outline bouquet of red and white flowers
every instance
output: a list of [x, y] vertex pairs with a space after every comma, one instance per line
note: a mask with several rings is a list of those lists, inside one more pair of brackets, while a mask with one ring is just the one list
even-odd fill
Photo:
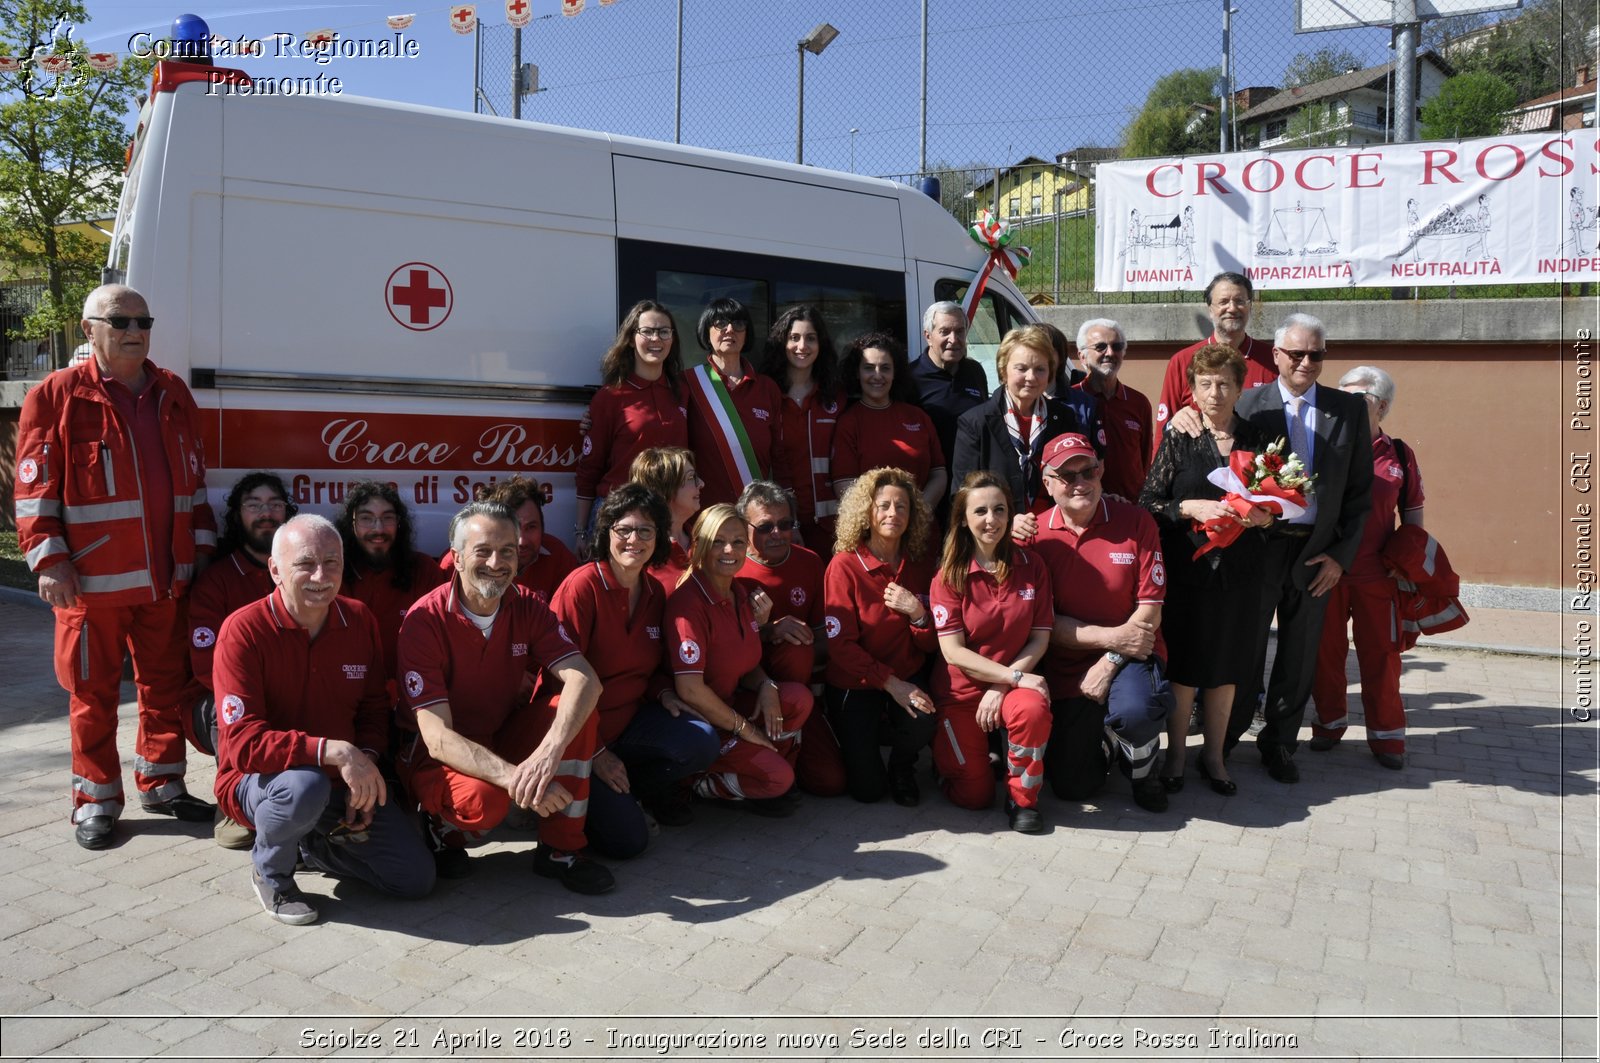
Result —
[[1259, 505], [1281, 518], [1292, 518], [1303, 515], [1315, 476], [1307, 472], [1303, 460], [1288, 449], [1286, 440], [1281, 438], [1258, 453], [1236, 449], [1230, 454], [1228, 465], [1212, 471], [1206, 479], [1226, 492], [1222, 500], [1236, 515], [1195, 523], [1207, 535], [1207, 542], [1196, 550], [1196, 559], [1211, 550], [1225, 547], [1235, 542], [1248, 523], [1250, 512]]

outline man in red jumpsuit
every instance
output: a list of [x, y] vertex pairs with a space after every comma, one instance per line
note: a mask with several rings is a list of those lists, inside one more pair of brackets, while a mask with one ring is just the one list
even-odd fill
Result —
[[105, 285], [86, 298], [81, 325], [94, 359], [52, 374], [26, 396], [21, 414], [15, 492], [20, 547], [39, 580], [39, 596], [56, 610], [55, 662], [58, 681], [69, 692], [73, 811], [76, 841], [86, 849], [108, 848], [124, 804], [116, 731], [124, 651], [132, 653], [138, 704], [135, 780], [145, 812], [210, 823], [215, 808], [187, 792], [182, 696], [185, 678], [184, 600], [200, 560], [215, 551], [215, 522], [206, 499], [199, 413], [183, 380], [148, 361], [153, 321], [145, 298], [127, 286]]
[[421, 598], [405, 616], [398, 648], [402, 693], [400, 723], [416, 735], [396, 753], [399, 777], [426, 814], [439, 875], [452, 879], [470, 873], [464, 846], [501, 823], [514, 804], [543, 816], [533, 870], [581, 894], [605, 893], [615, 886], [610, 870], [582, 855], [591, 764], [596, 742], [599, 683], [593, 669], [563, 631], [542, 597], [514, 584], [518, 553], [518, 530], [513, 512], [498, 502], [474, 502], [453, 517], [449, 533], [455, 558], [455, 577]]
[[[243, 476], [229, 492], [217, 558], [195, 581], [189, 600], [189, 650], [190, 679], [184, 697], [192, 730], [191, 741], [203, 752], [216, 754], [216, 721], [212, 665], [217, 636], [225, 619], [235, 611], [270, 594], [274, 586], [268, 567], [274, 534], [283, 523], [297, 513], [281, 479], [272, 472], [258, 471]], [[213, 835], [219, 846], [230, 849], [250, 849], [254, 833], [232, 819], [219, 804]]]

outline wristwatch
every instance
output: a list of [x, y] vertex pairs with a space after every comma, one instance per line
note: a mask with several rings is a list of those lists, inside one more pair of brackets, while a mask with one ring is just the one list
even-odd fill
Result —
[[1126, 662], [1127, 658], [1123, 655], [1115, 651], [1107, 651], [1105, 657], [1109, 662], [1115, 666], [1120, 667]]
[[1019, 669], [1013, 669], [1011, 672], [1011, 680], [1013, 687], [1020, 686], [1025, 674]]

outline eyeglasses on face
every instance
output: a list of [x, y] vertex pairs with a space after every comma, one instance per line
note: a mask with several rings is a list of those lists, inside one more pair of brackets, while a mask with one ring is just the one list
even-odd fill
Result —
[[1281, 348], [1275, 348], [1278, 352], [1296, 363], [1307, 359], [1314, 364], [1320, 363], [1324, 360], [1326, 353], [1325, 349], [1294, 350]]
[[151, 316], [120, 315], [96, 316], [91, 315], [85, 319], [99, 321], [109, 324], [113, 329], [121, 331], [127, 330], [131, 324], [136, 323], [140, 329], [148, 331], [152, 328], [155, 319]]
[[611, 534], [620, 540], [626, 540], [630, 538], [636, 538], [641, 542], [650, 542], [654, 540], [656, 532], [655, 528], [647, 525], [614, 525], [611, 529]]
[[381, 514], [363, 513], [357, 515], [354, 519], [354, 525], [358, 528], [368, 529], [383, 526], [398, 526], [398, 515], [392, 511]]
[[772, 521], [751, 525], [752, 532], [762, 535], [769, 535], [776, 531], [790, 532], [798, 525], [798, 521], [792, 518], [778, 521]]
[[265, 501], [248, 500], [241, 503], [241, 511], [246, 514], [260, 514], [267, 513], [284, 514], [287, 509], [287, 503], [281, 499], [273, 499]]
[[644, 337], [648, 339], [666, 339], [671, 337], [674, 333], [674, 329], [670, 326], [666, 327], [640, 327], [636, 329], [636, 334]]
[[1081, 480], [1087, 483], [1091, 483], [1100, 478], [1102, 466], [1096, 463], [1079, 470], [1055, 469], [1045, 470], [1045, 476], [1058, 479], [1069, 485], [1075, 484]]
[[1117, 353], [1124, 353], [1128, 344], [1124, 341], [1101, 341], [1099, 342], [1085, 345], [1080, 349], [1085, 352], [1092, 351], [1099, 353], [1105, 353], [1108, 348]]

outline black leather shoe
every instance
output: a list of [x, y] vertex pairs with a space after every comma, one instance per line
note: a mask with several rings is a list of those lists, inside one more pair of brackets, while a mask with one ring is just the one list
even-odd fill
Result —
[[1168, 792], [1160, 779], [1154, 776], [1148, 776], [1132, 783], [1132, 792], [1135, 803], [1140, 807], [1151, 812], [1164, 812], [1169, 808]]
[[901, 766], [893, 766], [889, 768], [889, 789], [890, 795], [895, 804], [906, 807], [914, 807], [920, 803], [920, 789], [916, 780], [914, 765], [908, 764]]
[[536, 875], [557, 880], [567, 889], [573, 892], [586, 895], [599, 895], [611, 891], [615, 886], [614, 877], [606, 867], [580, 854], [553, 850], [541, 843], [534, 855], [533, 869]]
[[89, 850], [101, 850], [109, 847], [112, 842], [115, 819], [107, 814], [88, 817], [77, 825], [74, 833], [76, 842], [82, 847]]
[[1276, 781], [1286, 784], [1293, 784], [1299, 782], [1299, 771], [1292, 759], [1292, 755], [1285, 750], [1277, 747], [1271, 747], [1261, 752], [1262, 760], [1269, 775]]
[[1007, 809], [1010, 828], [1014, 831], [1022, 833], [1040, 833], [1043, 829], [1043, 823], [1041, 815], [1037, 808], [1028, 808], [1022, 807], [1008, 800]]
[[181, 821], [213, 823], [216, 811], [216, 806], [187, 793], [182, 793], [167, 801], [154, 803], [142, 803], [143, 810], [152, 814], [172, 816]]
[[1310, 750], [1314, 752], [1324, 752], [1332, 750], [1338, 743], [1340, 739], [1330, 736], [1322, 736], [1314, 736], [1308, 741], [1307, 745]]
[[1378, 763], [1387, 769], [1398, 771], [1404, 769], [1404, 755], [1385, 752], [1374, 752], [1374, 757]]
[[1207, 780], [1212, 791], [1222, 796], [1234, 796], [1237, 792], [1237, 785], [1232, 779], [1219, 779], [1212, 775], [1202, 758], [1197, 765], [1197, 769], [1203, 778]]
[[1160, 784], [1167, 794], [1175, 794], [1180, 792], [1184, 789], [1185, 779], [1183, 775], [1175, 776], [1159, 776]]

